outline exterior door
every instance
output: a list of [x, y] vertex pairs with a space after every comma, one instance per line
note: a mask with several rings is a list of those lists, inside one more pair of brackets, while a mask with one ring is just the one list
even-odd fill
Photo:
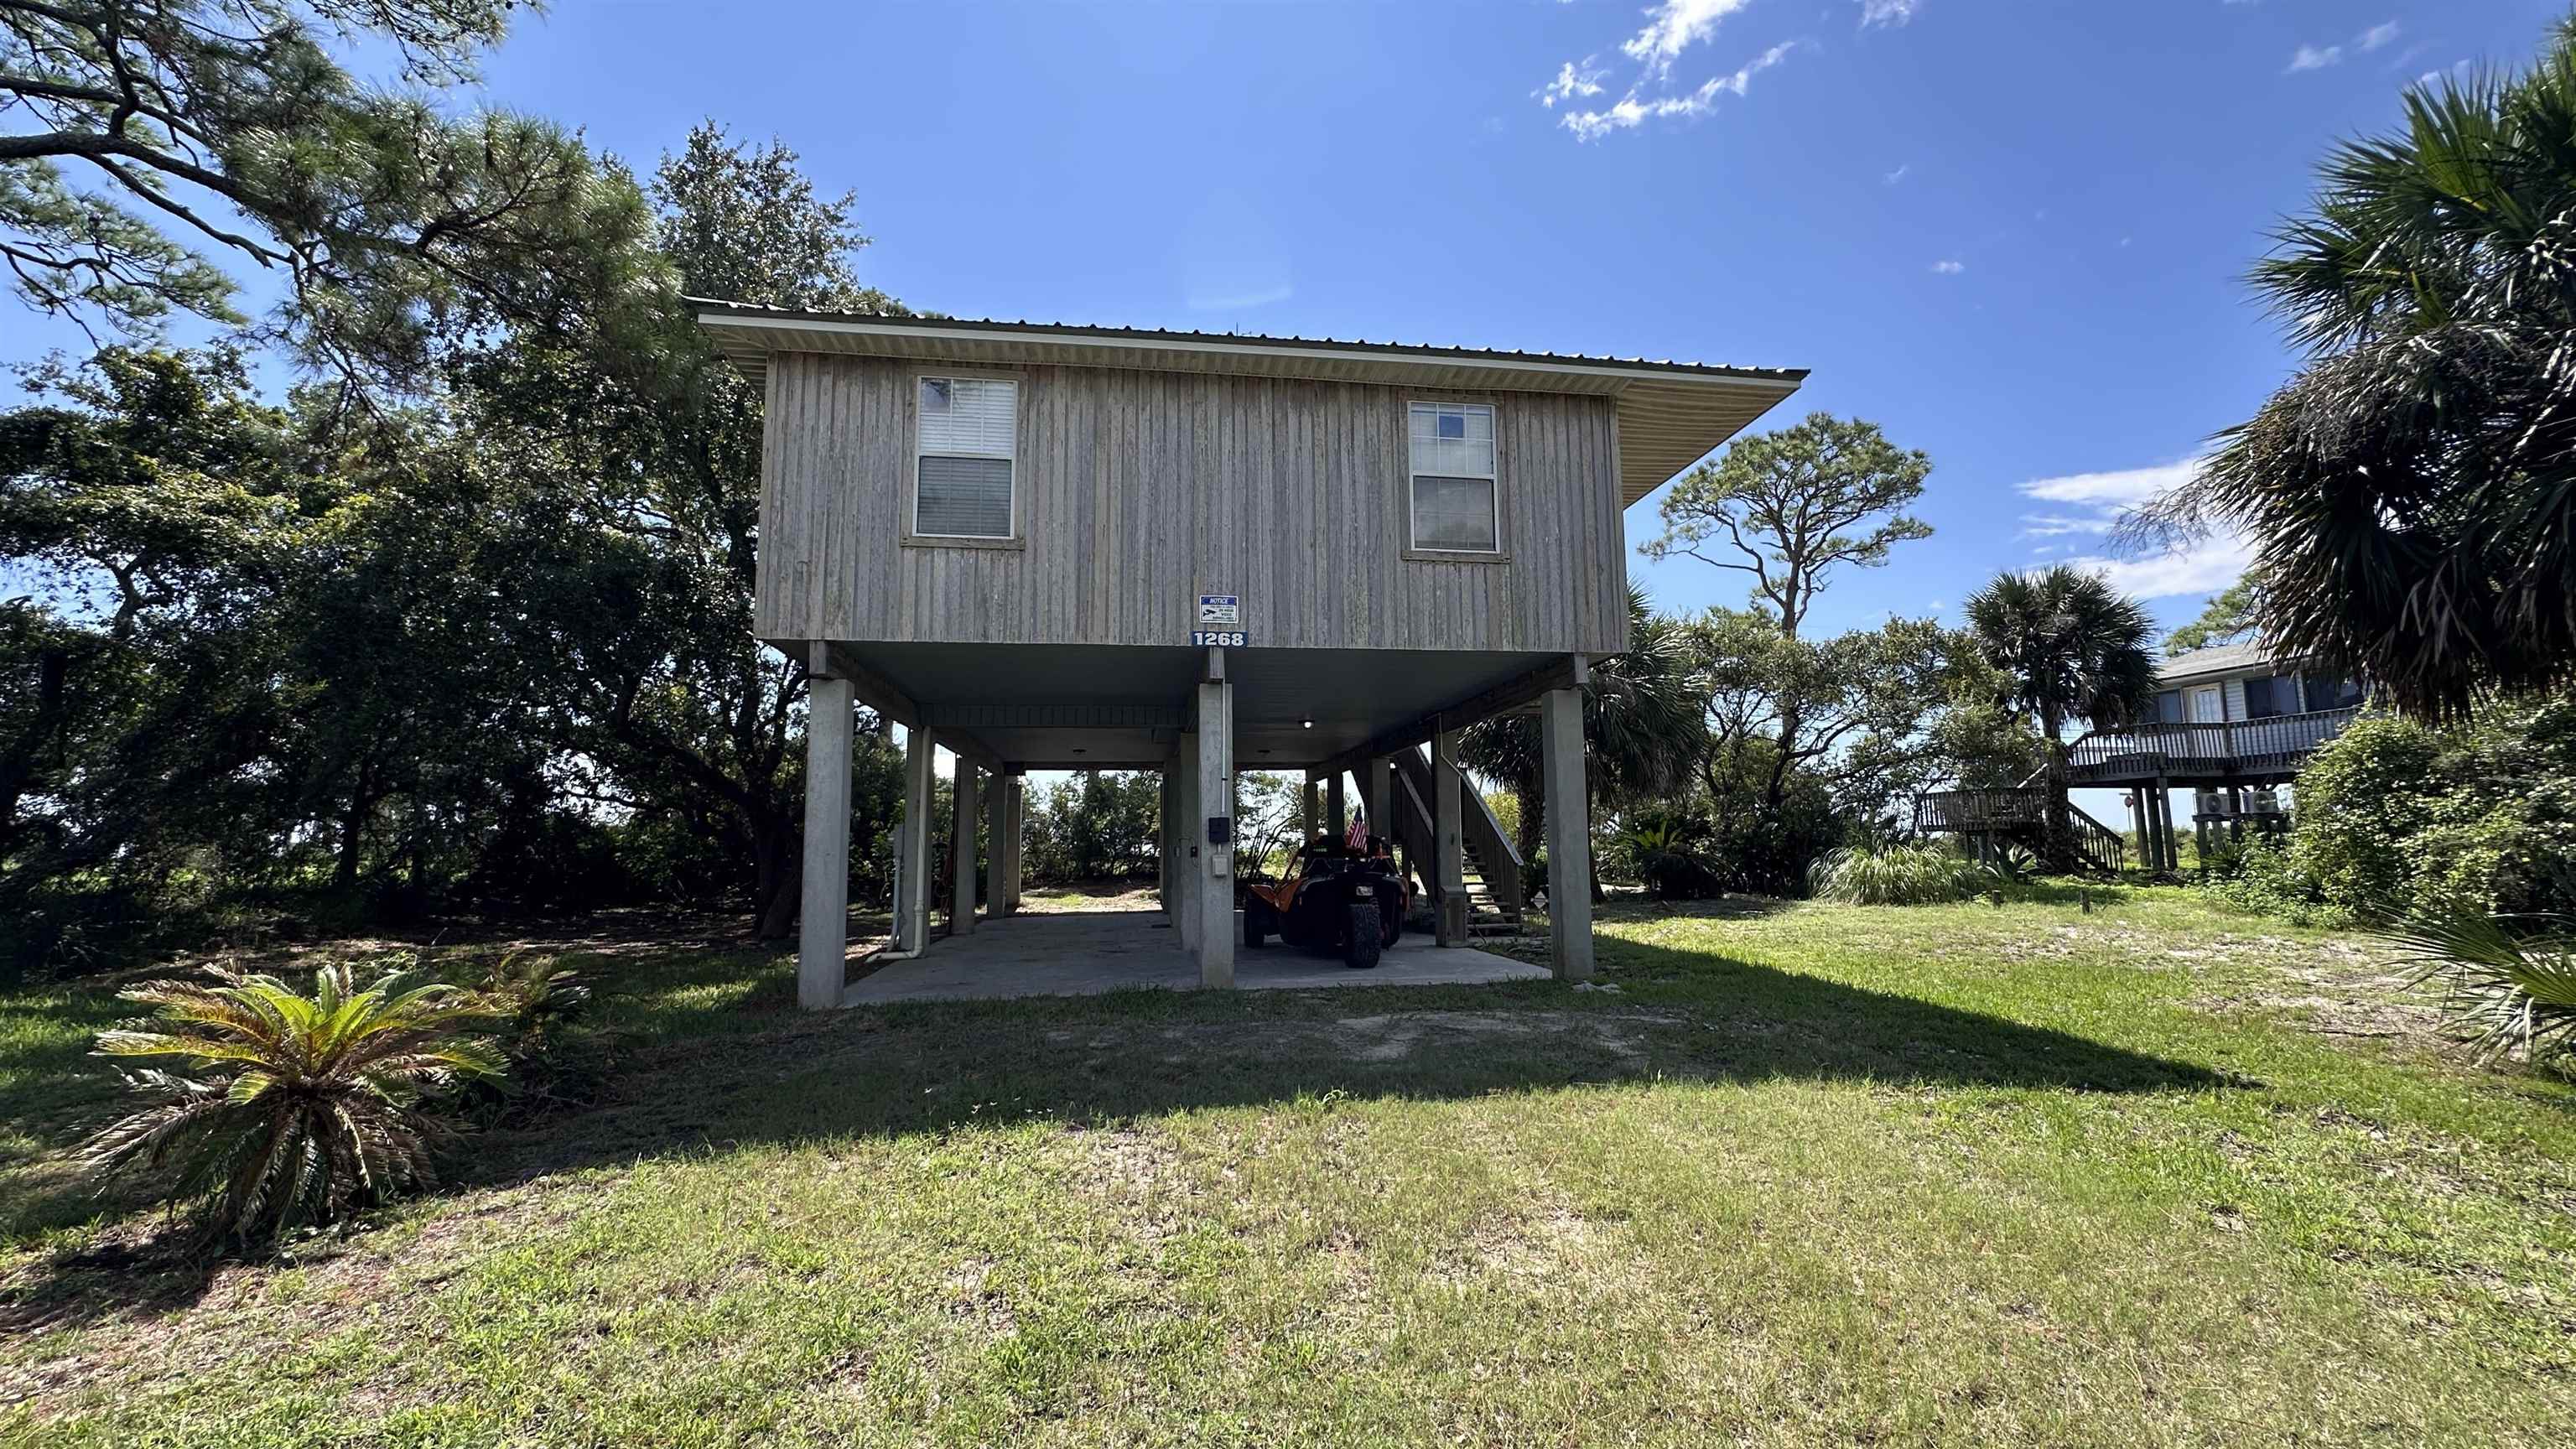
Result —
[[[2195, 725], [2216, 725], [2224, 722], [2224, 694], [2221, 686], [2196, 686], [2187, 691], [2185, 700], [2188, 722]], [[2187, 731], [2189, 752], [2196, 757], [2217, 757], [2226, 754], [2226, 746], [2219, 731]]]

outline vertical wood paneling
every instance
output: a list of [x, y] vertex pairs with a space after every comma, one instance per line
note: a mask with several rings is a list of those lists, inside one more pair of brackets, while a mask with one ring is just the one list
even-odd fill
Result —
[[1024, 368], [1018, 478], [1024, 548], [907, 547], [901, 540], [910, 484], [914, 365], [880, 360], [780, 353], [768, 369], [761, 483], [762, 555], [755, 615], [764, 636], [874, 640], [1185, 644], [1199, 591], [1240, 593], [1255, 645], [1605, 652], [1624, 646], [1625, 546], [1616, 486], [1617, 434], [1608, 398], [1546, 394], [1440, 395], [1495, 403], [1506, 564], [1406, 560], [1406, 390], [1354, 383], [1053, 367]]

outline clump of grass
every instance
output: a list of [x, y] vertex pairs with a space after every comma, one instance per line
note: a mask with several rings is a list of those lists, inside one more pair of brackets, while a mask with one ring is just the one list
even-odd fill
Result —
[[111, 1058], [183, 1058], [187, 1072], [144, 1068], [125, 1077], [148, 1104], [98, 1134], [83, 1148], [82, 1164], [95, 1175], [135, 1169], [153, 1174], [156, 1195], [196, 1213], [205, 1245], [280, 1239], [293, 1228], [326, 1223], [433, 1179], [431, 1147], [445, 1128], [427, 1104], [461, 1083], [498, 1077], [507, 1067], [499, 1048], [472, 1033], [508, 1009], [486, 994], [441, 982], [404, 988], [402, 972], [388, 969], [362, 988], [348, 962], [321, 967], [309, 995], [272, 976], [213, 970], [214, 982], [161, 981], [123, 991], [121, 998], [154, 1008], [151, 1018], [100, 1033], [95, 1051]]
[[1934, 842], [1913, 842], [1841, 848], [1829, 853], [1818, 865], [1814, 886], [1817, 896], [1848, 905], [1918, 905], [1954, 902], [1973, 895], [1991, 883], [1991, 872]]

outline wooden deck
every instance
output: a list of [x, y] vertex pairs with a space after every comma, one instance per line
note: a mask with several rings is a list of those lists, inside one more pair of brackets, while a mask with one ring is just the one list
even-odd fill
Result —
[[2162, 781], [2178, 785], [2205, 783], [2255, 783], [2292, 777], [2320, 745], [2340, 734], [2359, 713], [2358, 706], [2249, 720], [2198, 724], [2160, 724], [2133, 729], [2090, 732], [2070, 746], [2071, 782], [2085, 787], [2134, 787]]

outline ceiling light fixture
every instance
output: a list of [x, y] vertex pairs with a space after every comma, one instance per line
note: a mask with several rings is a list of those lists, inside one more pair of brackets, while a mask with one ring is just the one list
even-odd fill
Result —
[[1314, 727], [1314, 721], [1310, 718], [1300, 720], [1300, 727], [1304, 729], [1310, 729]]

